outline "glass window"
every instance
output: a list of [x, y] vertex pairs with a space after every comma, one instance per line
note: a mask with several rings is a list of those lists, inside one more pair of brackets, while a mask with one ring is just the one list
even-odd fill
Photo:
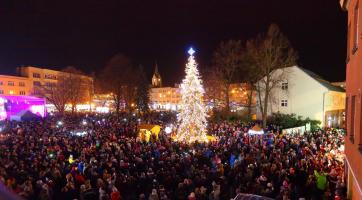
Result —
[[359, 2], [357, 1], [354, 11], [354, 37], [353, 35], [354, 40], [354, 44], [353, 48], [352, 53], [356, 52], [358, 48], [359, 32]]
[[347, 47], [346, 60], [347, 64], [349, 62], [351, 49], [351, 43], [350, 45], [351, 41], [350, 42], [351, 38], [351, 24], [348, 25], [347, 36]]
[[41, 83], [38, 81], [34, 81], [33, 84], [35, 86], [41, 86]]
[[282, 87], [281, 85], [282, 90], [288, 90], [288, 82], [282, 82]]
[[3, 81], [0, 81], [0, 85], [3, 85]]
[[19, 82], [19, 86], [24, 87], [25, 85], [25, 83], [23, 82]]
[[45, 74], [44, 77], [46, 79], [51, 79], [56, 80], [56, 78], [57, 80], [56, 75], [49, 74]]
[[4, 94], [4, 90], [0, 90], [0, 94]]
[[350, 114], [351, 112], [350, 129], [350, 139], [352, 143], [354, 143], [355, 129], [355, 111], [356, 107], [355, 109], [356, 104], [355, 97], [357, 96], [353, 95], [351, 101], [351, 110]]
[[14, 82], [12, 81], [8, 81], [8, 86], [14, 86]]
[[281, 106], [283, 107], [287, 107], [288, 105], [288, 100], [281, 100]]
[[21, 95], [25, 95], [25, 91], [20, 91], [19, 94]]
[[41, 78], [39, 73], [33, 73], [33, 78]]

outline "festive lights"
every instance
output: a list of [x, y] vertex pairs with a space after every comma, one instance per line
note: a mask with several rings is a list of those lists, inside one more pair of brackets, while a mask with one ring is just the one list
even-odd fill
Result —
[[194, 55], [195, 52], [191, 47], [188, 52], [190, 56], [189, 56], [185, 71], [186, 75], [182, 82], [181, 87], [181, 108], [179, 114], [177, 115], [178, 121], [178, 129], [177, 134], [175, 140], [181, 142], [186, 142], [190, 143], [195, 142], [206, 142], [208, 141], [206, 133], [207, 122], [206, 117], [206, 107], [203, 101], [203, 96], [205, 92], [202, 83], [197, 66]]

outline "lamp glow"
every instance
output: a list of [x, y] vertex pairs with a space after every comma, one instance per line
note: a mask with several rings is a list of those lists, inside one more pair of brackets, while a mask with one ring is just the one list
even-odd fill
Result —
[[166, 133], [169, 134], [173, 131], [172, 130], [170, 127], [166, 127], [165, 130]]

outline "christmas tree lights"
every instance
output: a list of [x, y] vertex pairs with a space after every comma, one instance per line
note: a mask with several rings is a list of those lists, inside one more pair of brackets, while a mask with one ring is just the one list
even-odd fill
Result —
[[203, 101], [204, 90], [195, 59], [193, 55], [195, 52], [191, 47], [188, 52], [190, 56], [189, 56], [185, 71], [186, 75], [182, 82], [181, 87], [181, 109], [178, 115], [178, 129], [176, 137], [176, 141], [183, 142], [191, 143], [196, 142], [208, 142], [206, 132], [207, 132], [206, 107]]

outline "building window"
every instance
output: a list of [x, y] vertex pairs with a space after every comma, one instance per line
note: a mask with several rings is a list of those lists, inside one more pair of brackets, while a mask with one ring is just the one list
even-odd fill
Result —
[[352, 96], [351, 107], [351, 115], [350, 120], [351, 118], [350, 123], [350, 137], [349, 137], [351, 142], [354, 143], [354, 139], [355, 133], [354, 134], [355, 128], [355, 102], [356, 104], [355, 99], [356, 96], [354, 95]]
[[281, 85], [282, 90], [288, 90], [288, 82], [282, 82], [282, 87]]
[[48, 87], [54, 87], [57, 85], [55, 83], [49, 82], [45, 82], [45, 86]]
[[12, 81], [8, 81], [8, 86], [14, 86], [14, 82]]
[[4, 94], [4, 90], [0, 90], [0, 94]]
[[45, 79], [49, 79], [56, 80], [57, 79], [56, 75], [49, 74], [45, 74], [44, 77]]
[[3, 81], [0, 81], [0, 85], [3, 85]]
[[40, 74], [38, 73], [33, 73], [33, 78], [41, 78]]
[[19, 86], [21, 87], [25, 87], [25, 83], [23, 82], [19, 82]]
[[348, 25], [347, 36], [347, 50], [346, 59], [346, 63], [348, 63], [350, 59], [350, 54], [351, 50], [350, 45], [351, 47], [350, 41], [351, 43], [350, 39], [351, 41], [351, 24]]
[[[349, 99], [347, 96], [345, 99], [345, 116], [346, 120], [349, 112], [348, 110], [349, 104]], [[346, 130], [347, 128], [347, 124], [346, 125]], [[347, 123], [347, 121], [345, 122]]]
[[12, 91], [11, 89], [9, 92], [10, 95], [13, 95], [14, 93], [13, 89]]
[[352, 51], [353, 54], [357, 51], [358, 47], [359, 31], [359, 1], [357, 1], [354, 11], [354, 28], [353, 26], [354, 30], [353, 38], [354, 42], [353, 40], [353, 46], [354, 44]]
[[41, 83], [38, 81], [34, 81], [33, 84], [35, 86], [41, 86]]
[[38, 89], [34, 89], [33, 92], [34, 95], [40, 95], [41, 93], [42, 92]]
[[21, 95], [25, 95], [25, 91], [20, 91], [19, 94]]
[[281, 100], [281, 107], [287, 107], [288, 105], [288, 100]]

